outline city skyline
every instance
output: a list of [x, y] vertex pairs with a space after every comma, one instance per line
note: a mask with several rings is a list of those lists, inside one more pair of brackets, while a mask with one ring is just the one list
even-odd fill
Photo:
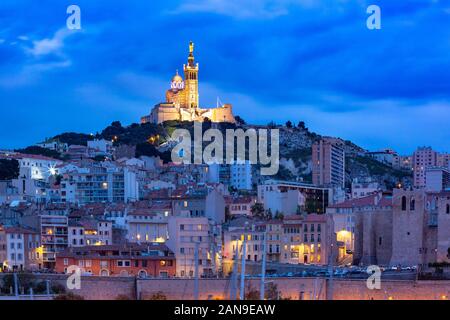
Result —
[[[65, 28], [67, 4], [47, 2], [36, 4], [25, 1], [4, 1], [0, 6], [0, 93], [3, 119], [7, 119], [0, 138], [0, 148], [18, 148], [33, 144], [60, 133], [70, 131], [90, 133], [99, 131], [116, 119], [127, 125], [139, 121], [139, 117], [164, 99], [162, 95], [175, 71], [184, 62], [187, 43], [191, 40], [196, 43], [196, 58], [200, 65], [201, 75], [199, 81], [200, 105], [206, 107], [215, 106], [216, 96], [233, 104], [234, 112], [250, 123], [265, 124], [272, 120], [278, 123], [303, 121], [314, 132], [350, 140], [367, 149], [393, 148], [402, 154], [411, 154], [418, 146], [429, 145], [441, 152], [448, 152], [450, 109], [450, 59], [448, 55], [450, 29], [442, 27], [449, 18], [450, 10], [442, 1], [413, 1], [407, 5], [376, 1], [382, 12], [382, 30], [366, 29], [366, 8], [372, 2], [294, 1], [244, 1], [240, 7], [235, 1], [170, 2], [146, 4], [135, 2], [125, 4], [114, 1], [102, 6], [80, 1], [82, 29], [78, 31]], [[19, 131], [19, 127], [27, 128], [26, 135]]]

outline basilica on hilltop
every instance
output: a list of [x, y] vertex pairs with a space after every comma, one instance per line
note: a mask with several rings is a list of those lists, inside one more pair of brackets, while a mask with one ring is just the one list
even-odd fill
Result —
[[226, 104], [218, 105], [214, 108], [200, 108], [199, 103], [198, 78], [199, 66], [194, 60], [194, 43], [191, 41], [189, 45], [189, 54], [187, 64], [183, 64], [184, 78], [176, 72], [175, 76], [172, 78], [170, 88], [166, 92], [166, 101], [158, 104], [153, 107], [150, 114], [141, 118], [141, 123], [153, 123], [158, 124], [168, 120], [189, 121], [197, 121], [202, 122], [207, 118], [213, 122], [227, 122], [234, 123], [235, 119], [233, 115], [231, 104]]

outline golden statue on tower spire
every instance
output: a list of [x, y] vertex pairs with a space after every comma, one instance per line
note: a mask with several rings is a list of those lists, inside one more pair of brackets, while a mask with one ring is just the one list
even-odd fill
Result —
[[192, 68], [196, 67], [194, 65], [194, 57], [193, 53], [194, 49], [194, 44], [191, 40], [189, 43], [189, 51], [188, 62], [188, 66], [192, 67]]

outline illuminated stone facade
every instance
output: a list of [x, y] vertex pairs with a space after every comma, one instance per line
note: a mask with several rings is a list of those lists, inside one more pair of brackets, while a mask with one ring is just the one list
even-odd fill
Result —
[[168, 120], [187, 121], [198, 121], [202, 122], [207, 118], [213, 122], [226, 122], [235, 123], [231, 104], [224, 104], [215, 108], [208, 108], [202, 109], [199, 105], [198, 76], [199, 66], [194, 60], [194, 44], [190, 41], [189, 50], [188, 63], [183, 65], [184, 79], [177, 73], [172, 79], [170, 89], [166, 91], [166, 101], [155, 105], [150, 114], [141, 118], [141, 123], [153, 123], [158, 124]]

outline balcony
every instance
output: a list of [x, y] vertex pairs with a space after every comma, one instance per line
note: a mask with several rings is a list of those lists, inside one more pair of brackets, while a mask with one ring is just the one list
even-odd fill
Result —
[[66, 241], [60, 241], [51, 240], [47, 241], [42, 241], [42, 244], [51, 245], [68, 245], [68, 242]]

